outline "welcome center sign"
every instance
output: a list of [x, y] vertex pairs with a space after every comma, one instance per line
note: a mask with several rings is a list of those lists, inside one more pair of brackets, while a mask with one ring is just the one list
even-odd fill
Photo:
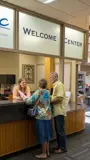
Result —
[[[55, 23], [51, 22], [32, 16], [25, 13], [19, 12], [19, 50], [24, 51], [40, 53], [52, 55], [56, 56], [60, 56], [60, 36], [61, 34], [60, 25]], [[2, 6], [0, 6], [0, 47], [3, 48], [7, 48], [14, 49], [14, 13], [15, 11], [13, 9]], [[65, 27], [65, 50], [64, 57], [70, 58], [83, 59], [84, 45], [84, 36], [85, 36], [83, 32], [76, 30], [71, 28]]]
[[14, 10], [6, 7], [0, 6], [0, 47], [3, 48], [8, 48], [13, 49], [14, 47], [14, 35], [13, 37], [14, 31]]
[[34, 17], [21, 12], [19, 12], [19, 50], [21, 50], [33, 52], [48, 54], [53, 55], [60, 55], [60, 25], [50, 22], [43, 20], [39, 18]]
[[77, 30], [71, 29], [72, 28], [65, 27], [65, 57], [74, 58], [79, 59], [83, 59], [84, 44], [84, 33]]

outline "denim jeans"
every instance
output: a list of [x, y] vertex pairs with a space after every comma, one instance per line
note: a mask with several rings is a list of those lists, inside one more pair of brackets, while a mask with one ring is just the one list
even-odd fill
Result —
[[54, 119], [55, 123], [56, 135], [57, 139], [58, 149], [65, 150], [66, 150], [66, 135], [64, 126], [65, 124], [64, 116], [62, 115], [58, 115], [60, 116], [56, 116]]

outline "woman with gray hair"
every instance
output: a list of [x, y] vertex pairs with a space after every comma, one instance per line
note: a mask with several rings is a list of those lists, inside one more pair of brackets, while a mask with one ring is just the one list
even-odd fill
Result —
[[25, 101], [27, 105], [32, 104], [36, 102], [37, 101], [36, 105], [37, 111], [37, 115], [35, 116], [36, 120], [36, 132], [39, 142], [42, 146], [42, 153], [38, 155], [36, 155], [36, 158], [43, 159], [47, 158], [48, 155], [49, 157], [49, 142], [53, 137], [53, 132], [52, 121], [51, 114], [50, 97], [50, 92], [46, 89], [47, 87], [47, 81], [45, 79], [41, 79], [39, 82], [39, 88], [31, 97], [27, 98], [25, 98]]

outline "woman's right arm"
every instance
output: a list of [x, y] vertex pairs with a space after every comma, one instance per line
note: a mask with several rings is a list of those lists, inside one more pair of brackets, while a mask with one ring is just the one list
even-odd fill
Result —
[[34, 95], [30, 96], [32, 97], [26, 98], [25, 102], [27, 103], [25, 104], [32, 104], [37, 101], [37, 98], [38, 100], [40, 93], [38, 89], [35, 93], [32, 94]]
[[18, 90], [16, 85], [13, 89], [13, 99], [16, 99], [17, 100], [21, 98], [18, 96]]

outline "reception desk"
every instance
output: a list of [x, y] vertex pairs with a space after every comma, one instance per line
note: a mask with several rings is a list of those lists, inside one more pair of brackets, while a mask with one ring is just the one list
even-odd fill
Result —
[[[26, 116], [25, 111], [25, 107], [26, 107], [24, 102], [16, 101], [12, 101], [6, 100], [8, 101], [0, 101], [0, 157], [28, 148], [32, 146], [34, 146], [38, 143], [36, 139], [35, 128], [35, 119], [31, 118]], [[83, 104], [81, 105], [77, 105], [77, 109], [75, 108], [76, 104], [74, 103], [70, 104], [69, 104], [67, 108], [67, 116], [65, 120], [66, 131], [67, 135], [78, 132], [84, 129], [85, 127], [85, 107], [87, 107]], [[53, 137], [55, 140], [55, 133], [54, 131], [54, 137]], [[53, 124], [54, 126], [54, 123]]]

